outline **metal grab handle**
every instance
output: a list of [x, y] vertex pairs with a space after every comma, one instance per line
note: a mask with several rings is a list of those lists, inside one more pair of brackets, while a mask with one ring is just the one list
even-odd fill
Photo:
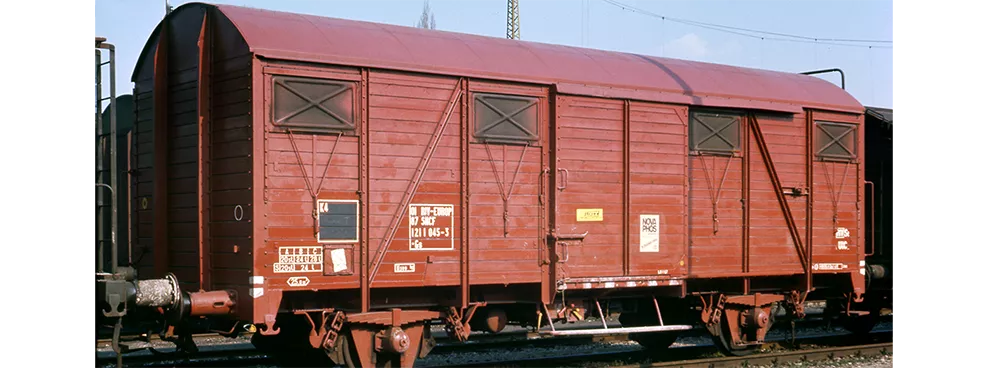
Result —
[[568, 243], [566, 242], [558, 242], [562, 249], [564, 254], [564, 258], [559, 261], [566, 264], [569, 258]]
[[563, 190], [567, 187], [568, 181], [568, 170], [563, 168], [558, 168], [557, 171], [564, 173], [561, 177], [561, 185], [556, 188], [559, 190]]
[[871, 198], [870, 202], [871, 204], [870, 221], [871, 225], [870, 228], [871, 238], [868, 243], [871, 244], [871, 252], [866, 252], [864, 257], [873, 256], [875, 248], [874, 246], [875, 230], [875, 225], [874, 214], [876, 209], [874, 202], [874, 186], [873, 182], [869, 181], [865, 181], [864, 183], [871, 186], [870, 198]]
[[840, 73], [841, 79], [841, 85], [842, 89], [846, 90], [846, 85], [844, 72], [838, 68], [833, 68], [829, 69], [826, 69], [813, 71], [803, 72], [799, 74], [810, 75], [819, 74], [832, 72], [836, 72]]

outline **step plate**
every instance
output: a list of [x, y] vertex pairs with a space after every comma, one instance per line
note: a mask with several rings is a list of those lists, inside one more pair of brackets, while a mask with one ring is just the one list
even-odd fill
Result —
[[689, 330], [693, 327], [689, 325], [672, 325], [670, 326], [656, 326], [630, 327], [599, 329], [584, 329], [570, 330], [548, 331], [541, 331], [541, 335], [560, 336], [592, 335], [603, 334], [613, 334], [634, 333], [653, 332], [672, 331]]

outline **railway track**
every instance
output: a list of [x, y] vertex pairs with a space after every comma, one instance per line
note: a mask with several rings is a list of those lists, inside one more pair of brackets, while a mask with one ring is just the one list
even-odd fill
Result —
[[[778, 365], [796, 362], [805, 362], [822, 361], [851, 356], [872, 356], [890, 354], [894, 351], [892, 342], [841, 347], [821, 348], [762, 354], [746, 357], [726, 357], [690, 360], [660, 362], [652, 363], [648, 367], [710, 368], [723, 367], [747, 367], [759, 365]], [[621, 368], [642, 368], [646, 365], [628, 365]]]
[[891, 330], [881, 330], [860, 338], [855, 338], [849, 334], [824, 334], [799, 338], [794, 341], [780, 338], [768, 341], [763, 345], [759, 353], [745, 357], [723, 357], [713, 344], [709, 343], [675, 346], [665, 350], [652, 352], [639, 347], [569, 354], [536, 354], [529, 358], [483, 360], [449, 365], [443, 364], [436, 365], [426, 364], [421, 367], [441, 368], [454, 367], [520, 367], [543, 366], [570, 367], [722, 367], [752, 366], [761, 362], [774, 362], [783, 363], [805, 358], [810, 360], [840, 356], [845, 356], [859, 352], [874, 351], [891, 353]]
[[[577, 366], [588, 367], [590, 363], [599, 363], [609, 366], [632, 364], [643, 367], [646, 361], [652, 364], [689, 364], [700, 359], [713, 359], [715, 366], [734, 366], [734, 361], [752, 364], [768, 354], [757, 355], [745, 358], [712, 358], [717, 350], [708, 340], [695, 334], [688, 334], [661, 355], [646, 351], [634, 342], [624, 341], [626, 336], [600, 336], [596, 338], [548, 339], [527, 340], [523, 337], [513, 340], [481, 340], [474, 344], [451, 344], [439, 345], [426, 360], [418, 361], [418, 367], [525, 366]], [[274, 367], [278, 364], [267, 356], [254, 350], [250, 344], [229, 344], [223, 345], [204, 346], [196, 355], [185, 356], [147, 351], [138, 356], [129, 356], [124, 361], [124, 365], [130, 367], [153, 367], [176, 366], [203, 367]], [[891, 330], [878, 329], [865, 340], [852, 340], [851, 334], [821, 333], [798, 337], [794, 344], [788, 336], [780, 335], [770, 339], [761, 350], [773, 354], [786, 353], [799, 347], [813, 347], [826, 346], [839, 349], [855, 343], [868, 344], [886, 343], [891, 341]], [[104, 354], [98, 357], [97, 367], [112, 367], [116, 362], [112, 354]], [[779, 361], [787, 361], [789, 356], [782, 355]], [[805, 356], [814, 357], [817, 352], [811, 351]], [[835, 354], [846, 355], [843, 351], [837, 350]]]
[[[507, 326], [506, 330], [499, 335], [481, 334], [475, 334], [467, 343], [461, 343], [450, 339], [439, 329], [435, 331], [435, 336], [439, 346], [454, 345], [462, 346], [467, 345], [485, 345], [518, 341], [531, 341], [544, 338], [537, 333], [515, 326]], [[206, 345], [248, 343], [251, 333], [244, 333], [241, 337], [233, 339], [221, 337], [215, 333], [200, 333], [191, 335], [198, 346]], [[154, 346], [161, 346], [162, 349], [171, 350], [171, 347], [156, 334], [140, 335], [134, 333], [121, 336], [122, 341], [128, 343], [142, 343]], [[807, 314], [807, 318], [796, 322], [797, 328], [814, 328], [828, 325], [828, 321], [824, 320], [820, 314]], [[564, 329], [584, 327], [596, 327], [600, 325], [599, 321], [585, 321], [577, 323], [562, 325], [556, 324], [555, 328]], [[108, 335], [97, 339], [97, 351], [109, 351], [111, 340]], [[701, 333], [705, 329], [699, 325], [686, 333]], [[611, 328], [619, 326], [614, 319], [608, 322]], [[883, 315], [882, 322], [891, 321], [891, 315]]]

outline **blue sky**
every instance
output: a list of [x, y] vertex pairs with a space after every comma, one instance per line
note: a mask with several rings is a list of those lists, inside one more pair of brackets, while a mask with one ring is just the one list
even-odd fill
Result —
[[[847, 90], [864, 105], [892, 108], [892, 48], [849, 47], [817, 43], [790, 42], [753, 38], [664, 20], [623, 9], [602, 0], [520, 0], [521, 40], [678, 58], [789, 72], [798, 72], [828, 68], [842, 68], [846, 75]], [[672, 18], [816, 38], [893, 40], [893, 13], [891, 1], [881, 0], [844, 1], [726, 0], [614, 0], [653, 13]], [[118, 94], [131, 93], [129, 77], [142, 46], [165, 12], [165, 0], [96, 0], [95, 33], [116, 45], [118, 54]], [[423, 6], [423, 0], [216, 0], [211, 2], [415, 27]], [[432, 0], [430, 4], [440, 30], [498, 37], [506, 37], [506, 0]], [[836, 73], [821, 76], [839, 85], [840, 81]], [[169, 3], [176, 7], [187, 2], [174, 0]]]

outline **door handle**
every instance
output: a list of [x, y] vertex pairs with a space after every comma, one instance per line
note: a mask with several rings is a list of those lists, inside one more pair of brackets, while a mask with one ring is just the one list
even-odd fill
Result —
[[563, 168], [558, 168], [557, 171], [563, 174], [559, 176], [561, 177], [560, 183], [557, 187], [558, 190], [562, 191], [567, 187], [568, 181], [568, 170]]

